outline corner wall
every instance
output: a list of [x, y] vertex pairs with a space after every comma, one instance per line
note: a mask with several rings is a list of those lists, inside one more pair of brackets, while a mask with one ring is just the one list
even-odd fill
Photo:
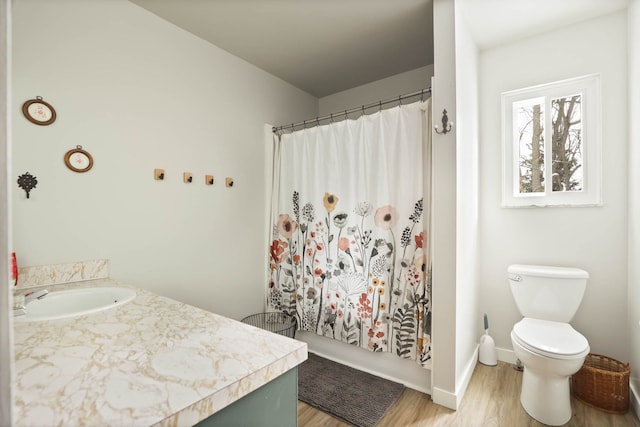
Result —
[[[456, 124], [450, 133], [440, 135], [433, 133], [433, 200], [432, 235], [434, 251], [432, 266], [433, 329], [432, 333], [433, 351], [433, 367], [432, 374], [433, 390], [432, 399], [436, 403], [456, 410], [459, 401], [456, 386], [457, 338], [456, 334], [457, 292], [457, 255], [456, 251], [457, 233], [456, 225], [457, 175], [456, 171], [457, 153], [456, 139], [458, 130]], [[450, 120], [457, 124], [456, 93], [455, 2], [447, 0], [433, 0], [434, 30], [434, 72], [432, 102], [433, 126], [441, 123], [442, 111], [446, 108]]]
[[457, 220], [456, 263], [456, 378], [456, 394], [460, 400], [464, 394], [476, 364], [479, 337], [483, 331], [483, 321], [478, 309], [479, 290], [479, 141], [478, 105], [479, 101], [479, 51], [468, 28], [461, 9], [463, 5], [456, 1], [455, 17], [456, 89], [457, 122], [456, 149], [457, 198], [456, 203]]
[[461, 2], [434, 0], [434, 43], [435, 59], [433, 123], [442, 131], [441, 119], [446, 108], [449, 120], [453, 122], [452, 131], [446, 134], [434, 133], [434, 207], [433, 230], [434, 235], [433, 286], [433, 402], [456, 410], [461, 403], [477, 362], [478, 320], [478, 238], [479, 232], [478, 211], [479, 195], [478, 180], [479, 172], [478, 149], [478, 50], [463, 17]]
[[[112, 277], [235, 319], [263, 310], [266, 290], [264, 275], [267, 248], [260, 245], [266, 233], [264, 215], [266, 211], [264, 125], [302, 120], [317, 115], [318, 99], [302, 91], [125, 0], [69, 0], [63, 1], [21, 0], [13, 3], [13, 150], [13, 178], [28, 171], [39, 180], [29, 199], [16, 186], [13, 193], [14, 247], [22, 266], [65, 263], [91, 259], [110, 259]], [[38, 126], [26, 121], [21, 112], [22, 102], [40, 95], [56, 109], [58, 118], [51, 126]], [[85, 173], [73, 173], [62, 162], [66, 151], [80, 145], [94, 156], [94, 168]], [[165, 168], [165, 181], [154, 181], [154, 168]], [[193, 182], [187, 185], [182, 179], [183, 172], [193, 172]], [[215, 185], [205, 185], [205, 174], [215, 175]], [[232, 189], [224, 186], [226, 176], [235, 179]]]

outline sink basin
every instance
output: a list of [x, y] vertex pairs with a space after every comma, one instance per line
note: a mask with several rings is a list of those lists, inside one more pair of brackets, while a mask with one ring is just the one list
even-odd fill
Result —
[[51, 292], [42, 299], [37, 299], [28, 303], [26, 307], [27, 315], [13, 317], [15, 322], [36, 321], [40, 321], [57, 319], [78, 316], [109, 309], [122, 305], [132, 300], [137, 295], [133, 289], [118, 287], [93, 287]]

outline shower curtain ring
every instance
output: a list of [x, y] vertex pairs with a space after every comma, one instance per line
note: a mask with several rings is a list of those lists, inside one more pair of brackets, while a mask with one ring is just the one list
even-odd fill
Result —
[[331, 113], [330, 116], [330, 123], [333, 123], [333, 113]]
[[424, 102], [424, 89], [422, 89], [421, 92], [421, 102]]
[[402, 98], [401, 94], [398, 98], [399, 107], [400, 106], [402, 106]]
[[379, 110], [381, 113], [382, 107], [382, 100], [380, 100], [379, 103]]

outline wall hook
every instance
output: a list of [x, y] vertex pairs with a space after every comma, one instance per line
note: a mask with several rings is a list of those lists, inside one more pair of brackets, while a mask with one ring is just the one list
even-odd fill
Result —
[[35, 188], [38, 182], [36, 177], [31, 175], [28, 171], [24, 174], [19, 176], [17, 182], [19, 187], [23, 189], [26, 193], [26, 198], [29, 199], [30, 191]]
[[449, 121], [446, 109], [443, 110], [442, 121], [442, 130], [439, 130], [437, 125], [434, 127], [437, 134], [446, 134], [452, 130], [453, 122], [449, 122]]

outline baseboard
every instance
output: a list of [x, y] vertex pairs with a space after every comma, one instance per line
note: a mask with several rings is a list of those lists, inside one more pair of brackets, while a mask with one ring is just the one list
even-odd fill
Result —
[[633, 380], [630, 383], [630, 405], [635, 414], [638, 419], [640, 419], [640, 384], [636, 384]]
[[496, 351], [497, 360], [512, 364], [515, 364], [517, 359], [515, 353], [512, 349], [498, 348], [497, 346]]
[[432, 387], [432, 399], [434, 403], [454, 410], [458, 409], [461, 403], [474, 371], [478, 358], [478, 351], [479, 347], [477, 345], [462, 374], [461, 379], [456, 388], [456, 392], [454, 393], [435, 387]]
[[406, 387], [423, 393], [431, 395], [432, 391], [430, 387], [426, 387], [418, 382], [408, 380], [407, 378], [403, 378], [396, 376], [383, 373], [378, 370], [373, 370], [362, 364], [352, 363], [341, 358], [335, 357], [333, 355], [319, 351], [308, 351], [319, 356], [332, 361], [379, 377], [390, 381], [402, 384]]
[[431, 378], [431, 370], [420, 366], [415, 360], [398, 358], [395, 354], [387, 353], [375, 353], [308, 332], [298, 331], [295, 338], [308, 344], [308, 351], [322, 357], [394, 382], [400, 383], [407, 387], [426, 394], [432, 395]]
[[458, 400], [456, 394], [436, 387], [432, 387], [432, 392], [431, 397], [433, 402], [437, 404], [445, 407], [450, 409], [457, 410], [458, 406]]
[[456, 393], [457, 401], [456, 410], [460, 404], [470, 382], [478, 360], [479, 345], [477, 345], [472, 355], [470, 360], [468, 361], [462, 376], [460, 384]]

